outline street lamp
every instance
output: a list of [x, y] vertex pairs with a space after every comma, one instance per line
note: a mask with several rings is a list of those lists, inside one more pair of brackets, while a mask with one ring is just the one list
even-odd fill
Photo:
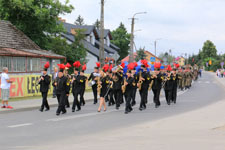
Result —
[[161, 40], [163, 38], [158, 38], [160, 39], [156, 39], [154, 42], [155, 52], [155, 57], [156, 55], [157, 45], [157, 41]]
[[130, 50], [129, 63], [130, 63], [134, 61], [133, 53], [134, 49], [133, 51], [134, 41], [134, 25], [135, 21], [134, 23], [135, 19], [135, 16], [141, 14], [145, 14], [148, 12], [137, 12], [139, 13], [135, 13], [131, 19], [132, 19], [131, 30], [130, 46]]

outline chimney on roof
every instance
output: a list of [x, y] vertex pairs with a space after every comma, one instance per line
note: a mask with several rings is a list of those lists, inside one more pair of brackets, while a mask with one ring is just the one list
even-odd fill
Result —
[[61, 18], [62, 17], [58, 17], [59, 21], [64, 22], [66, 22], [66, 20]]

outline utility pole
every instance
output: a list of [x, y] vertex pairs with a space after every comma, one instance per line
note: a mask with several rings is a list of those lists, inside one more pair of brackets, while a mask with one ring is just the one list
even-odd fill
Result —
[[132, 20], [131, 29], [131, 33], [130, 46], [130, 52], [129, 63], [134, 62], [133, 50], [134, 42], [134, 22], [135, 18], [133, 16]]
[[100, 28], [100, 45], [99, 56], [99, 60], [102, 68], [104, 64], [104, 0], [101, 0], [101, 13]]
[[155, 39], [154, 43], [155, 53], [155, 57], [156, 55], [156, 51], [157, 41]]
[[130, 44], [130, 50], [129, 59], [129, 63], [134, 62], [134, 55], [133, 57], [134, 49], [134, 30], [135, 18], [136, 20], [135, 16], [139, 14], [145, 14], [148, 12], [138, 12], [140, 13], [135, 13], [131, 19], [132, 19], [131, 27], [131, 31]]

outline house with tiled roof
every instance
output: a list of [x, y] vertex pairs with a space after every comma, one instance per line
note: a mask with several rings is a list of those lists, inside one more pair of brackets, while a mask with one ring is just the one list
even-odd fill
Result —
[[50, 67], [49, 72], [50, 74], [53, 69], [53, 67], [60, 63], [60, 60], [64, 60], [67, 59], [63, 56], [56, 54], [51, 51], [43, 50], [22, 32], [13, 25], [8, 21], [0, 20], [0, 71], [1, 73], [3, 67], [8, 67], [10, 73], [18, 74], [23, 73], [35, 73], [40, 74], [42, 69], [43, 69], [44, 64], [48, 61], [50, 62]]
[[[83, 25], [83, 26], [71, 24], [66, 22], [64, 21], [59, 22], [62, 23], [66, 31], [66, 33], [61, 33], [61, 36], [66, 39], [68, 43], [72, 43], [76, 40], [74, 37], [75, 33], [76, 35], [76, 30], [80, 29], [84, 29], [85, 38], [82, 42], [84, 46], [87, 50], [87, 58], [86, 56], [87, 62], [87, 68], [86, 73], [91, 73], [96, 65], [95, 63], [99, 61], [99, 57], [100, 41], [100, 31], [93, 25]], [[118, 52], [119, 48], [115, 45], [110, 42], [112, 40], [112, 36], [110, 30], [106, 29], [104, 32], [104, 48], [105, 54], [104, 52], [105, 57], [114, 59], [115, 61], [115, 56], [118, 56]]]
[[[154, 57], [156, 62], [162, 62], [164, 61], [150, 52], [149, 51], [145, 51], [146, 58], [145, 58], [149, 63], [151, 61], [151, 57]], [[129, 62], [129, 56], [125, 57], [125, 58], [121, 60], [121, 62], [125, 62], [125, 61]], [[135, 60], [136, 56], [137, 58], [137, 54], [135, 51], [133, 55]]]

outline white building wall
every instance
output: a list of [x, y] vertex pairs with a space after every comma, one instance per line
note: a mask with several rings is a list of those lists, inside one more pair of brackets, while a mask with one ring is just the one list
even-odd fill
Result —
[[96, 67], [96, 62], [98, 62], [98, 61], [97, 57], [96, 57], [88, 52], [87, 53], [87, 58], [86, 56], [87, 62], [87, 69], [85, 73], [90, 73], [94, 71], [94, 67]]

